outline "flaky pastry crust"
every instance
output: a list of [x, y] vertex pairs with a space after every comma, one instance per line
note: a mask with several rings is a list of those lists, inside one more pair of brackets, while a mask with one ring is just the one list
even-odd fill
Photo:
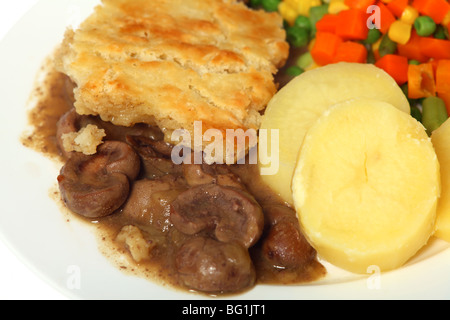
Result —
[[258, 129], [260, 124], [260, 114], [277, 90], [274, 75], [287, 59], [289, 47], [286, 41], [281, 18], [277, 13], [268, 13], [261, 10], [252, 10], [237, 0], [103, 0], [102, 4], [75, 30], [68, 30], [56, 57], [57, 69], [66, 74], [76, 83], [75, 96], [75, 107], [79, 114], [99, 115], [103, 120], [124, 126], [131, 126], [137, 123], [157, 124], [168, 137], [175, 129], [188, 129], [192, 134], [194, 121], [202, 121], [203, 132], [209, 129]]

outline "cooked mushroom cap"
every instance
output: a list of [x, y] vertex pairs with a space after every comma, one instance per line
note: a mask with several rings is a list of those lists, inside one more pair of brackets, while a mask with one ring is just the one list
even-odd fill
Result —
[[265, 206], [265, 211], [267, 234], [262, 242], [262, 251], [266, 259], [274, 266], [284, 268], [297, 268], [305, 265], [315, 258], [316, 254], [315, 250], [310, 246], [300, 230], [299, 223], [294, 210], [284, 205]]
[[184, 185], [178, 181], [176, 177], [169, 175], [156, 179], [143, 179], [136, 181], [133, 185], [128, 198], [121, 210], [121, 214], [135, 223], [142, 225], [150, 225], [163, 232], [167, 231], [171, 228], [170, 215], [170, 203], [182, 192], [186, 189]]
[[244, 247], [237, 243], [225, 243], [206, 237], [194, 237], [184, 243], [177, 253], [176, 260], [176, 266], [179, 273], [179, 280], [187, 287], [205, 292], [232, 292], [242, 290], [254, 284], [256, 276], [252, 262], [248, 252]]
[[90, 156], [77, 153], [71, 156], [62, 169], [58, 178], [59, 186], [61, 193], [63, 199], [69, 209], [76, 213], [89, 218], [97, 218], [106, 216], [111, 214], [119, 208], [126, 200], [128, 196], [130, 187], [129, 180], [133, 180], [137, 177], [140, 167], [140, 163], [139, 158], [132, 148], [124, 142], [108, 141], [99, 147], [97, 154]]
[[261, 235], [264, 227], [264, 218], [261, 208], [251, 195], [242, 190], [213, 184], [207, 184], [193, 187], [179, 195], [176, 200], [172, 203], [171, 210], [171, 220], [174, 226], [180, 231], [189, 235], [193, 235], [204, 230], [213, 232], [215, 236], [219, 241], [226, 242], [237, 241], [248, 248], [255, 244]]

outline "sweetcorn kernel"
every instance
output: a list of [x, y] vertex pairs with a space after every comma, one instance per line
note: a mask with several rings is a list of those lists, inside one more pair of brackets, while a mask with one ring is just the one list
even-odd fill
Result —
[[403, 12], [400, 18], [400, 21], [407, 23], [412, 25], [416, 19], [419, 15], [419, 13], [417, 9], [409, 5], [408, 5]]
[[450, 11], [448, 11], [444, 18], [442, 22], [442, 25], [446, 26], [450, 24]]
[[393, 22], [390, 27], [388, 33], [389, 38], [393, 41], [400, 44], [406, 44], [409, 40], [411, 36], [412, 26], [412, 25], [399, 20], [398, 20], [394, 22]]
[[309, 16], [309, 11], [311, 7], [322, 5], [321, 0], [285, 0], [284, 2], [288, 3], [297, 13], [297, 15], [300, 15]]
[[334, 1], [330, 1], [328, 9], [328, 13], [333, 14], [337, 14], [341, 11], [349, 9], [349, 8], [344, 2], [344, 1], [337, 0]]
[[295, 10], [288, 2], [284, 1], [280, 3], [278, 7], [278, 10], [280, 14], [283, 18], [285, 20], [292, 26], [294, 23], [297, 16], [297, 12]]
[[376, 52], [377, 50], [378, 52], [382, 39], [382, 37], [381, 37], [373, 44], [372, 45], [372, 51]]

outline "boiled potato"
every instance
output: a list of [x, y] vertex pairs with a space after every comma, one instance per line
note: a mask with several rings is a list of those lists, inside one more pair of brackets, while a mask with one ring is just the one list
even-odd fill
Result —
[[441, 197], [438, 202], [436, 228], [435, 236], [446, 241], [450, 241], [450, 119], [448, 119], [437, 129], [432, 132], [431, 139], [433, 144], [440, 164], [441, 176]]
[[402, 265], [426, 244], [434, 229], [437, 201], [440, 191], [439, 165], [436, 154], [423, 126], [409, 115], [384, 102], [365, 99], [354, 99], [334, 106], [323, 114], [306, 134], [299, 156], [292, 183], [294, 204], [304, 233], [319, 255], [332, 264], [352, 272], [366, 273], [369, 266], [377, 266], [383, 271], [393, 269]]
[[[299, 149], [306, 132], [322, 113], [334, 104], [358, 97], [376, 99], [390, 103], [399, 109], [409, 114], [410, 110], [409, 104], [404, 94], [394, 80], [382, 70], [372, 65], [367, 64], [347, 63], [343, 62], [322, 67], [308, 71], [294, 79], [279, 91], [269, 103], [262, 121], [261, 129], [268, 131], [268, 137], [267, 154], [273, 157], [274, 152], [278, 152], [279, 158], [279, 168], [277, 174], [264, 174], [261, 170], [272, 166], [270, 159], [260, 158], [260, 166], [263, 180], [287, 202], [292, 204], [291, 182]], [[279, 129], [279, 147], [271, 145], [271, 129]], [[260, 147], [265, 149], [264, 142], [260, 140]]]

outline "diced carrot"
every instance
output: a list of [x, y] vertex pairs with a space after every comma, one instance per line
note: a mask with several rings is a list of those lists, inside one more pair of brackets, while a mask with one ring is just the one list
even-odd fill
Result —
[[421, 11], [425, 6], [428, 1], [429, 0], [413, 0], [412, 2], [412, 6], [418, 10]]
[[411, 5], [418, 10], [420, 14], [429, 16], [438, 24], [442, 22], [446, 15], [450, 10], [450, 4], [445, 0], [414, 0]]
[[415, 99], [422, 98], [436, 95], [436, 91], [434, 74], [433, 67], [431, 63], [425, 63], [418, 65], [414, 65], [412, 64], [408, 65], [408, 98]]
[[367, 38], [369, 29], [367, 25], [368, 14], [361, 10], [357, 9], [348, 9], [342, 11], [338, 13], [338, 23], [336, 29], [336, 35], [346, 40], [363, 40]]
[[404, 45], [400, 44], [397, 45], [398, 53], [398, 54], [406, 57], [409, 59], [416, 60], [420, 62], [426, 62], [429, 58], [425, 55], [422, 52], [420, 48], [420, 37], [415, 30], [412, 30], [410, 40], [405, 44]]
[[446, 106], [447, 112], [450, 116], [450, 92], [447, 92], [443, 93], [439, 93], [437, 94], [439, 98], [441, 98], [444, 102]]
[[316, 24], [316, 30], [319, 31], [330, 32], [335, 33], [337, 25], [339, 20], [338, 15], [332, 14], [325, 14]]
[[314, 44], [310, 51], [311, 55], [316, 63], [320, 65], [324, 65], [332, 63], [338, 47], [342, 41], [340, 37], [332, 33], [328, 32], [317, 32]]
[[385, 71], [400, 85], [405, 84], [408, 80], [408, 59], [403, 56], [392, 54], [385, 55], [374, 64]]
[[430, 62], [433, 68], [433, 72], [435, 73], [433, 73], [436, 80], [436, 72], [438, 65], [438, 63], [440, 60], [433, 59], [429, 59], [428, 62], [429, 64]]
[[384, 34], [388, 32], [390, 26], [396, 19], [393, 13], [389, 10], [387, 6], [385, 5], [380, 1], [376, 3], [378, 4], [377, 5], [380, 9], [380, 31]]
[[446, 40], [429, 37], [420, 37], [419, 42], [419, 46], [421, 50], [422, 54], [430, 58], [439, 59], [450, 59], [450, 40]]
[[365, 63], [366, 61], [368, 52], [365, 46], [357, 42], [349, 41], [345, 41], [340, 44], [337, 48], [336, 54], [332, 62], [344, 62]]
[[376, 2], [376, 0], [345, 0], [344, 2], [349, 8], [353, 8], [362, 10], [366, 11], [368, 7], [375, 4]]
[[438, 61], [436, 71], [436, 91], [439, 93], [446, 93], [450, 94], [450, 60], [444, 60], [444, 59]]
[[408, 6], [409, 2], [408, 0], [393, 0], [388, 3], [387, 4], [387, 8], [398, 18], [400, 18], [404, 11], [407, 6]]

